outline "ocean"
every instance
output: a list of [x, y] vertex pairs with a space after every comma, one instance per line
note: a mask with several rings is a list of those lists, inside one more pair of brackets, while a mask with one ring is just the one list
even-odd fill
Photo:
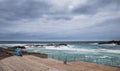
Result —
[[43, 46], [39, 47], [35, 46], [29, 47], [28, 45], [34, 44], [34, 45], [38, 44], [36, 45], [40, 44], [38, 45], [45, 45], [50, 43], [30, 43], [14, 44], [15, 43], [7, 44], [0, 44], [1, 47], [10, 46], [24, 46], [26, 47], [25, 51], [31, 52], [42, 53], [48, 54], [48, 57], [51, 58], [63, 61], [72, 62], [77, 62], [81, 61], [93, 63], [106, 65], [109, 66], [115, 66], [120, 67], [120, 45], [110, 44], [102, 44], [94, 43], [90, 43], [86, 42], [88, 43], [83, 42], [71, 43], [67, 42], [67, 44], [66, 42], [67, 46], [62, 45], [60, 46]]

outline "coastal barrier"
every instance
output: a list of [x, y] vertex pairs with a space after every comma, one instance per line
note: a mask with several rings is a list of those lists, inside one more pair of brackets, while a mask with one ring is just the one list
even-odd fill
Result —
[[120, 58], [111, 58], [105, 57], [101, 58], [103, 57], [99, 58], [88, 57], [84, 55], [74, 55], [68, 56], [64, 54], [65, 55], [58, 55], [60, 56], [53, 55], [49, 55], [50, 58], [56, 59], [62, 61], [64, 62], [62, 63], [67, 62], [65, 63], [70, 62], [79, 62], [80, 61], [93, 63], [105, 65], [110, 66], [116, 67], [120, 67]]

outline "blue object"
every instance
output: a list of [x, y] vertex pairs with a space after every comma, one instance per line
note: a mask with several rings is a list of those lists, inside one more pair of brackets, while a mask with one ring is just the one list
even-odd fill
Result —
[[21, 50], [17, 49], [16, 48], [15, 53], [18, 57], [19, 56], [23, 54], [22, 53]]

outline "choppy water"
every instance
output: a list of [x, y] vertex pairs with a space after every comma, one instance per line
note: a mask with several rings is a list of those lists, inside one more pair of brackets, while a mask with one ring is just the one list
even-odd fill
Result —
[[75, 43], [73, 44], [68, 44], [68, 46], [56, 46], [58, 47], [52, 46], [45, 46], [41, 48], [39, 47], [27, 47], [26, 51], [31, 52], [44, 53], [48, 54], [49, 57], [52, 58], [64, 61], [67, 60], [69, 62], [82, 61], [94, 63], [106, 65], [111, 66], [116, 66], [120, 67], [120, 47], [119, 45], [109, 44], [100, 44], [100, 45], [96, 43]]

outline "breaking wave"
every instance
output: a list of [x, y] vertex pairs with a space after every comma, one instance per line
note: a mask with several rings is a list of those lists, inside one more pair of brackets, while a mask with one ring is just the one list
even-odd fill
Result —
[[37, 47], [27, 47], [27, 49], [31, 49], [35, 51], [36, 52], [42, 49], [49, 50], [60, 50], [65, 51], [76, 52], [80, 53], [78, 52], [90, 52], [95, 53], [93, 52], [98, 53], [113, 53], [120, 54], [120, 50], [104, 49], [103, 48], [101, 49], [102, 48], [98, 49], [86, 48], [74, 48], [74, 46], [70, 45], [66, 45], [68, 46], [51, 46]]

